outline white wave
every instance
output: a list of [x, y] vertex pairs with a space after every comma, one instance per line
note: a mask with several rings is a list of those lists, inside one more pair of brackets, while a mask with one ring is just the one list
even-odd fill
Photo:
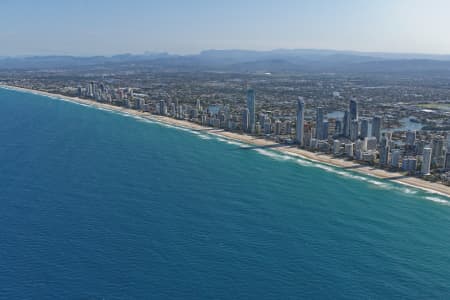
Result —
[[141, 118], [138, 120], [145, 123], [154, 124], [156, 123], [156, 122], [146, 118]]
[[99, 110], [110, 112], [114, 112], [114, 110], [109, 109], [101, 107], [95, 107]]
[[368, 180], [368, 182], [377, 186], [381, 187], [385, 187], [388, 185], [385, 183], [380, 181], [374, 180]]
[[212, 138], [206, 135], [197, 135], [197, 137], [198, 137], [205, 140], [209, 140]]
[[298, 159], [297, 158], [296, 163], [303, 166], [311, 166], [314, 164], [311, 162], [306, 160]]
[[78, 105], [86, 107], [92, 107], [92, 105], [81, 103], [77, 103]]
[[249, 145], [239, 142], [235, 140], [224, 137], [221, 135], [214, 133], [207, 133], [211, 136], [214, 136], [218, 141], [227, 143], [227, 144], [239, 146], [243, 147], [244, 146], [249, 146]]
[[276, 160], [279, 160], [284, 161], [293, 159], [291, 156], [278, 154], [274, 152], [262, 149], [253, 149], [257, 152], [261, 154], [272, 158]]
[[450, 202], [449, 201], [438, 197], [430, 196], [426, 196], [425, 199], [441, 204], [446, 205], [450, 205]]
[[241, 146], [245, 146], [244, 144], [231, 140], [226, 140], [226, 143], [232, 145]]
[[415, 194], [419, 191], [415, 190], [408, 188], [402, 188], [401, 191], [407, 194]]

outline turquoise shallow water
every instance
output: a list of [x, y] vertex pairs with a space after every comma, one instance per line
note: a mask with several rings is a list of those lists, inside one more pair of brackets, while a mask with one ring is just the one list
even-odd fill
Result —
[[0, 298], [9, 299], [205, 299], [284, 299], [439, 298], [450, 298], [450, 206], [447, 198], [357, 174], [225, 140], [208, 134], [179, 129], [36, 95], [0, 89]]

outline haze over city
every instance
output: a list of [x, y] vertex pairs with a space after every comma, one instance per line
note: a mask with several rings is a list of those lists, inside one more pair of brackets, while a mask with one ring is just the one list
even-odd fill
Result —
[[259, 0], [236, 1], [201, 0], [185, 1], [177, 0], [155, 1], [108, 1], [104, 0], [90, 1], [67, 1], [45, 0], [38, 2], [28, 0], [14, 1], [2, 1], [0, 12], [0, 56], [65, 54], [70, 55], [109, 55], [123, 53], [142, 53], [146, 51], [167, 52], [179, 54], [194, 54], [206, 49], [247, 49], [258, 50], [306, 48], [386, 52], [450, 54], [450, 40], [443, 37], [448, 36], [450, 3], [444, 0], [361, 0], [336, 1], [332, 0], [287, 0], [281, 1]]

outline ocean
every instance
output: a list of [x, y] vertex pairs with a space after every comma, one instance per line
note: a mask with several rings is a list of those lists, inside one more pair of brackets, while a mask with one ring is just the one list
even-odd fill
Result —
[[0, 299], [373, 299], [405, 298], [412, 299], [450, 298], [450, 203], [448, 198], [394, 183], [224, 139], [204, 132], [177, 128], [130, 116], [22, 92], [0, 89]]

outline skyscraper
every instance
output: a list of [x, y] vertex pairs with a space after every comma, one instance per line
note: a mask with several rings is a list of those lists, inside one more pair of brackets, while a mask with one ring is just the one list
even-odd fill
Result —
[[427, 147], [423, 149], [423, 157], [421, 171], [422, 175], [426, 175], [430, 174], [431, 160], [432, 149], [428, 147]]
[[304, 147], [304, 117], [305, 103], [303, 98], [298, 96], [297, 107], [296, 130], [296, 140], [300, 147]]
[[372, 136], [374, 136], [377, 140], [377, 142], [380, 142], [381, 138], [382, 119], [380, 116], [375, 116], [372, 120]]
[[349, 107], [350, 121], [358, 120], [358, 102], [353, 98], [350, 100]]
[[326, 140], [328, 139], [329, 131], [329, 125], [330, 125], [329, 121], [325, 121], [321, 123], [323, 124], [322, 127], [322, 131], [321, 138], [322, 140]]
[[316, 111], [316, 138], [319, 140], [324, 139], [324, 114], [323, 107], [318, 107]]
[[387, 165], [388, 163], [389, 157], [390, 143], [391, 135], [387, 133], [384, 133], [381, 139], [380, 144], [380, 164], [383, 165]]
[[350, 124], [350, 140], [354, 142], [355, 141], [358, 139], [359, 133], [359, 121], [357, 120], [352, 120]]
[[345, 111], [343, 121], [343, 134], [345, 137], [349, 137], [350, 135], [350, 115], [349, 111]]
[[281, 121], [277, 119], [275, 122], [275, 135], [278, 136], [281, 134], [281, 129], [282, 125]]
[[440, 136], [436, 136], [438, 137], [433, 138], [432, 143], [432, 162], [439, 164], [440, 160], [443, 160], [444, 152], [444, 141], [442, 137]]
[[361, 130], [360, 134], [362, 139], [363, 139], [370, 136], [369, 131], [369, 119], [365, 118], [361, 118]]
[[408, 130], [406, 133], [406, 141], [405, 139], [406, 146], [407, 146], [411, 147], [415, 145], [416, 139], [416, 131], [412, 131]]
[[255, 131], [255, 121], [256, 123], [255, 116], [255, 107], [256, 103], [255, 98], [255, 93], [253, 89], [248, 89], [247, 92], [247, 107], [249, 111], [249, 131], [252, 133], [256, 132]]
[[201, 104], [200, 99], [197, 99], [196, 102], [196, 109], [199, 111], [197, 112], [202, 112], [202, 108]]
[[446, 170], [450, 170], [450, 152], [447, 152], [445, 155], [444, 169]]
[[399, 149], [395, 149], [392, 151], [391, 166], [391, 167], [396, 168], [398, 168], [399, 167], [400, 157], [401, 154]]
[[250, 131], [249, 122], [249, 114], [250, 116], [249, 109], [247, 108], [245, 108], [242, 113], [242, 128], [244, 132], [248, 132]]

